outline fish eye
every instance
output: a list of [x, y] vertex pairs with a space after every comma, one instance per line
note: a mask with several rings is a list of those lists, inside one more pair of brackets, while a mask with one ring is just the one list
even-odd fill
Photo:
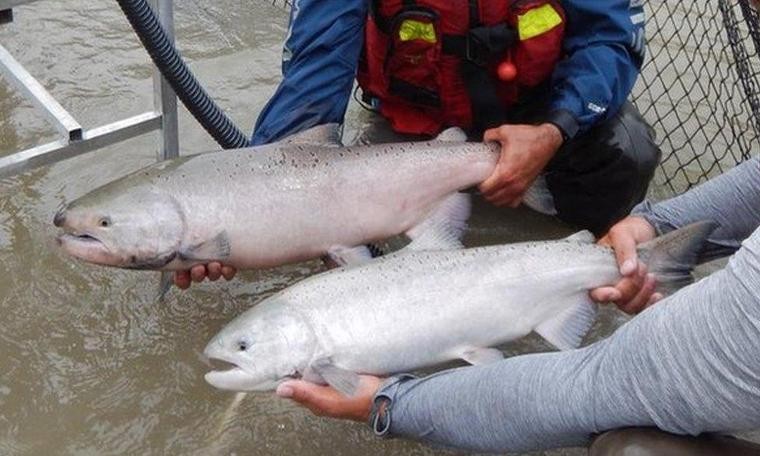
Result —
[[108, 217], [103, 217], [98, 221], [99, 226], [106, 228], [110, 226], [111, 226], [112, 223], [110, 218]]
[[240, 351], [245, 351], [248, 349], [248, 345], [247, 341], [242, 340], [238, 342], [238, 347]]

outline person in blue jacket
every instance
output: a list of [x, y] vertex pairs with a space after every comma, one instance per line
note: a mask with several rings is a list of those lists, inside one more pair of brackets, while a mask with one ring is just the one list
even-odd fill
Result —
[[[530, 94], [528, 115], [510, 117], [508, 123], [486, 131], [485, 138], [502, 144], [502, 158], [492, 176], [479, 187], [486, 199], [499, 206], [516, 206], [527, 188], [545, 168], [547, 181], [559, 218], [601, 234], [643, 198], [660, 155], [649, 128], [627, 99], [638, 75], [644, 52], [644, 15], [641, 1], [635, 0], [565, 0], [560, 2], [566, 16], [562, 55], [548, 81]], [[292, 5], [290, 26], [284, 49], [282, 68], [284, 79], [258, 119], [253, 137], [253, 144], [269, 143], [306, 128], [325, 123], [342, 123], [362, 52], [367, 17], [374, 14], [368, 1], [325, 2], [316, 0], [295, 0]], [[510, 3], [480, 0], [481, 11], [487, 3]], [[536, 93], [549, 94], [538, 98]], [[467, 6], [468, 2], [453, 2]]]
[[[447, 126], [464, 127], [473, 139], [500, 142], [502, 154], [493, 174], [478, 187], [485, 199], [498, 206], [519, 206], [527, 189], [536, 181], [552, 195], [541, 211], [600, 235], [643, 199], [660, 157], [653, 132], [628, 99], [644, 57], [644, 15], [641, 0], [519, 0], [507, 1], [481, 0], [350, 0], [338, 2], [294, 0], [282, 60], [283, 80], [259, 116], [252, 139], [253, 144], [270, 143], [307, 128], [326, 123], [342, 123], [358, 72], [365, 98], [398, 132], [434, 135]], [[234, 275], [234, 270], [215, 263], [175, 275], [175, 283], [183, 289], [207, 276], [212, 280]], [[527, 80], [536, 75], [547, 76], [540, 80]]]

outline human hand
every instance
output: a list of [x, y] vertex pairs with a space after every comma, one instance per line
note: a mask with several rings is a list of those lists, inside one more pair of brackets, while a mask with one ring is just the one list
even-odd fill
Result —
[[487, 130], [484, 135], [484, 141], [494, 141], [500, 143], [501, 147], [500, 157], [492, 174], [478, 186], [485, 199], [495, 205], [500, 206], [518, 207], [524, 194], [533, 182], [555, 154], [563, 142], [560, 130], [552, 124], [545, 123], [537, 126], [531, 125], [503, 125], [497, 128]]
[[645, 265], [638, 260], [636, 248], [638, 244], [651, 240], [657, 235], [654, 229], [643, 217], [629, 216], [613, 226], [606, 235], [599, 240], [599, 244], [609, 246], [614, 249], [622, 278], [615, 286], [596, 288], [589, 293], [594, 301], [602, 303], [614, 302], [622, 311], [631, 314], [637, 314], [663, 297], [660, 293], [654, 293], [656, 284], [654, 276], [648, 273]]
[[179, 288], [183, 290], [189, 288], [192, 282], [202, 282], [207, 276], [210, 281], [216, 281], [222, 276], [227, 280], [231, 280], [235, 275], [237, 270], [230, 266], [223, 265], [218, 262], [212, 262], [205, 265], [195, 265], [190, 270], [182, 271], [175, 271], [173, 278], [174, 284]]
[[301, 380], [286, 381], [277, 386], [276, 393], [279, 397], [291, 399], [318, 416], [324, 416], [332, 418], [345, 419], [367, 423], [373, 404], [373, 399], [384, 379], [367, 375], [360, 375], [360, 380], [358, 388], [355, 394], [351, 396], [346, 396], [330, 386], [323, 386]]

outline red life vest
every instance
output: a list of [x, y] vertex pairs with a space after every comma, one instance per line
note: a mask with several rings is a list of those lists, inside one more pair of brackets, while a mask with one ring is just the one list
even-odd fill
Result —
[[[468, 129], [477, 123], [479, 108], [472, 105], [472, 100], [495, 98], [499, 99], [499, 109], [505, 110], [515, 103], [524, 89], [535, 87], [548, 79], [560, 57], [565, 25], [564, 12], [556, 0], [375, 0], [366, 28], [365, 47], [357, 78], [366, 99], [377, 99], [380, 113], [389, 120], [394, 130], [401, 133], [435, 135], [445, 127], [456, 126]], [[467, 74], [480, 71], [482, 78], [464, 77], [463, 72], [467, 64]], [[502, 77], [510, 80], [500, 80], [497, 71], [502, 64]], [[509, 62], [515, 67], [505, 68], [504, 62]], [[473, 93], [487, 88], [491, 92]]]

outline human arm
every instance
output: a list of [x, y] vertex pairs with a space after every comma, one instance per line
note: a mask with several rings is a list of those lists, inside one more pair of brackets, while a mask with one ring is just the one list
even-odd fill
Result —
[[[595, 0], [572, 0], [562, 2], [566, 15], [566, 35], [563, 44], [564, 57], [555, 67], [550, 84], [549, 105], [539, 120], [539, 125], [506, 125], [487, 131], [484, 137], [485, 141], [498, 141], [502, 147], [500, 159], [493, 173], [479, 188], [486, 199], [499, 206], [517, 206], [526, 190], [566, 140], [613, 116], [622, 106], [629, 94], [641, 66], [643, 47], [643, 11], [639, 5], [631, 8], [628, 1], [599, 2]], [[555, 131], [547, 130], [546, 125], [554, 125]], [[531, 144], [527, 150], [522, 144]]]
[[343, 123], [363, 42], [362, 38], [367, 12], [367, 2], [363, 0], [353, 0], [337, 2], [329, 2], [318, 0], [295, 0], [291, 8], [291, 20], [283, 51], [283, 79], [258, 118], [252, 140], [253, 144], [264, 144], [279, 140], [293, 133], [318, 125], [328, 123]]
[[569, 136], [586, 131], [594, 125], [608, 119], [618, 111], [630, 94], [637, 77], [644, 58], [644, 19], [643, 2], [634, 2], [627, 0], [600, 2], [596, 0], [566, 0], [561, 3], [565, 9], [567, 24], [563, 50], [566, 57], [557, 64], [551, 79], [550, 106], [547, 119], [559, 119], [560, 113], [568, 114], [575, 124], [564, 116], [558, 122]]
[[658, 295], [651, 298], [655, 286], [654, 279], [646, 274], [645, 266], [637, 262], [636, 245], [673, 230], [698, 221], [709, 220], [717, 222], [719, 226], [710, 237], [700, 256], [701, 262], [734, 253], [744, 239], [760, 224], [760, 157], [742, 163], [733, 169], [677, 197], [655, 204], [645, 201], [634, 209], [631, 216], [616, 224], [600, 242], [612, 246], [615, 250], [624, 280], [612, 287], [605, 287], [592, 291], [591, 295], [597, 302], [615, 302], [626, 312], [635, 313], [658, 299]]

